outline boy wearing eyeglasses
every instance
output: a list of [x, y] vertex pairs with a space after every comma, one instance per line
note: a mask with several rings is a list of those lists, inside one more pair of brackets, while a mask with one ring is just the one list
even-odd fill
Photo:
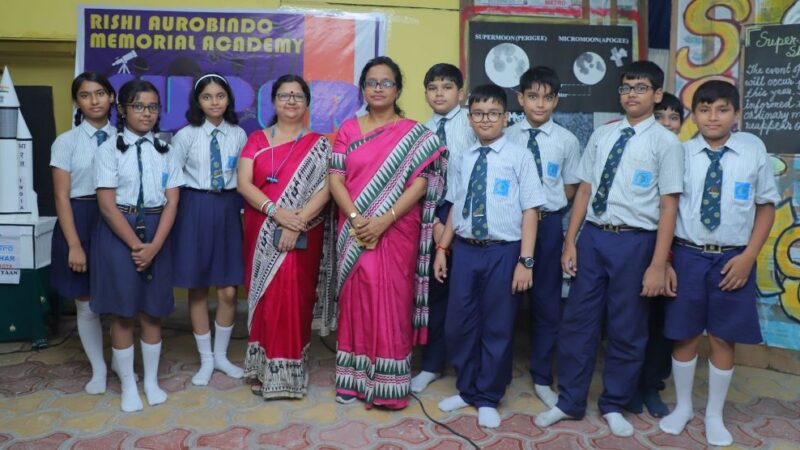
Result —
[[504, 135], [507, 99], [503, 89], [495, 85], [482, 85], [473, 90], [468, 101], [471, 126], [478, 139], [450, 169], [452, 182], [445, 197], [453, 205], [442, 237], [437, 247], [433, 274], [441, 283], [448, 275], [446, 254], [452, 250], [452, 267], [449, 272], [450, 288], [445, 326], [448, 358], [457, 372], [457, 394], [442, 400], [438, 406], [442, 411], [449, 412], [468, 406], [477, 407], [479, 426], [496, 429], [501, 423], [497, 408], [511, 379], [514, 323], [522, 292], [532, 287], [533, 254], [538, 220], [538, 208], [545, 203], [545, 196], [535, 168], [534, 158], [527, 149], [514, 143]]
[[[423, 80], [426, 101], [434, 113], [425, 125], [437, 134], [441, 145], [446, 147], [448, 152], [448, 165], [454, 165], [477, 139], [469, 124], [467, 109], [460, 106], [464, 99], [463, 76], [460, 70], [452, 64], [440, 63], [432, 66], [427, 72]], [[446, 279], [442, 284], [433, 278], [430, 282], [429, 301], [428, 341], [422, 352], [422, 370], [410, 381], [411, 391], [417, 393], [424, 391], [428, 384], [441, 376], [446, 360], [446, 345], [444, 330], [449, 284]], [[435, 244], [439, 243], [452, 205], [443, 200], [436, 210], [436, 217], [433, 229], [433, 237]], [[447, 185], [451, 184], [449, 178]]]
[[627, 437], [633, 434], [633, 427], [621, 414], [637, 387], [648, 338], [648, 303], [644, 297], [675, 294], [666, 290], [666, 266], [675, 226], [678, 199], [683, 187], [683, 149], [677, 137], [654, 120], [654, 105], [662, 99], [663, 71], [651, 61], [637, 61], [623, 68], [619, 90], [620, 102], [626, 114], [624, 120], [599, 127], [592, 135], [582, 157], [578, 174], [581, 182], [575, 197], [561, 261], [563, 270], [574, 277], [559, 328], [558, 357], [559, 400], [552, 409], [538, 415], [535, 422], [539, 427], [546, 427], [564, 419], [579, 419], [584, 416], [604, 316], [608, 342], [603, 376], [604, 390], [598, 401], [600, 411], [615, 436]]
[[509, 139], [526, 148], [534, 156], [536, 171], [545, 193], [546, 203], [539, 209], [539, 221], [534, 256], [536, 263], [532, 273], [536, 285], [531, 291], [530, 373], [534, 383], [534, 392], [547, 407], [554, 407], [559, 396], [550, 388], [553, 382], [552, 367], [561, 313], [561, 296], [562, 274], [560, 259], [563, 243], [563, 216], [576, 191], [580, 179], [576, 176], [580, 157], [580, 143], [575, 135], [553, 121], [552, 114], [557, 106], [561, 83], [557, 74], [551, 67], [533, 67], [521, 75], [517, 99], [526, 117], [506, 130]]

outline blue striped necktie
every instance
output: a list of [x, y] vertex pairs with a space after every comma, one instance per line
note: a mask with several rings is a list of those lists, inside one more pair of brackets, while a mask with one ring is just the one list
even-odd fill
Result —
[[222, 163], [220, 146], [216, 136], [219, 132], [219, 129], [215, 129], [211, 132], [212, 137], [210, 145], [210, 160], [211, 190], [219, 192], [224, 188], [225, 182], [222, 173]]
[[472, 212], [472, 218], [471, 223], [472, 233], [476, 239], [484, 239], [488, 234], [488, 229], [486, 205], [487, 171], [487, 154], [491, 151], [491, 147], [480, 147], [478, 150], [480, 154], [476, 161], [471, 173], [469, 181], [467, 194], [462, 212], [462, 216], [465, 220]]
[[719, 225], [721, 218], [721, 208], [720, 203], [723, 173], [721, 163], [721, 159], [725, 153], [729, 150], [726, 146], [719, 151], [715, 152], [707, 148], [702, 149], [711, 161], [706, 173], [701, 206], [701, 220], [704, 226], [713, 232]]
[[542, 170], [541, 157], [538, 143], [536, 139], [541, 130], [537, 129], [529, 129], [529, 133], [528, 148], [532, 153], [535, 159], [536, 167], [539, 176], [540, 182], [542, 179]]
[[633, 128], [628, 127], [620, 131], [621, 135], [612, 148], [609, 154], [603, 170], [597, 191], [592, 201], [592, 207], [595, 214], [602, 214], [606, 211], [609, 192], [618, 166], [620, 162], [626, 145], [628, 141], [636, 132]]
[[[449, 150], [447, 147], [447, 141], [445, 129], [446, 117], [442, 117], [439, 122], [436, 133], [441, 145], [445, 147], [442, 157], [449, 160]], [[445, 197], [447, 193], [447, 183], [445, 183], [443, 190], [442, 195], [438, 203], [440, 205], [445, 204]]]

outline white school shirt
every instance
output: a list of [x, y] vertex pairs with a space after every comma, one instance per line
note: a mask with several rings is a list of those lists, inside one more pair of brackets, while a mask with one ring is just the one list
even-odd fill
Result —
[[97, 129], [84, 120], [80, 125], [58, 136], [52, 145], [50, 166], [61, 169], [70, 173], [70, 199], [95, 194], [95, 175], [93, 166], [95, 157], [99, 149], [97, 143], [96, 132], [103, 131], [108, 134], [106, 142], [116, 139], [116, 129], [108, 123], [103, 128]]
[[237, 189], [237, 164], [240, 153], [247, 140], [247, 135], [240, 127], [224, 121], [217, 127], [206, 120], [201, 126], [188, 125], [177, 132], [172, 140], [170, 153], [174, 152], [174, 156], [178, 165], [182, 170], [186, 187], [203, 190], [211, 190], [210, 159], [210, 148], [213, 129], [220, 129], [216, 136], [220, 147], [221, 162], [223, 167], [224, 189]]
[[685, 161], [684, 192], [680, 199], [675, 233], [677, 237], [702, 245], [707, 244], [727, 246], [746, 246], [751, 236], [754, 223], [756, 205], [772, 203], [777, 204], [781, 199], [776, 187], [775, 178], [764, 143], [755, 135], [745, 132], [737, 132], [732, 134], [725, 144], [729, 149], [719, 160], [723, 170], [720, 203], [720, 225], [712, 232], [701, 223], [700, 212], [706, 175], [711, 160], [702, 149], [711, 148], [701, 134], [683, 144], [685, 152]]
[[[521, 240], [522, 216], [525, 210], [542, 206], [545, 202], [545, 195], [536, 171], [534, 158], [527, 149], [511, 142], [505, 135], [488, 146], [493, 150], [487, 153], [487, 172], [486, 207], [488, 234], [485, 239], [492, 240], [515, 241]], [[462, 213], [465, 202], [472, 170], [480, 154], [478, 150], [482, 145], [476, 141], [452, 169], [454, 182], [448, 189], [445, 199], [452, 203], [451, 213], [453, 229], [457, 235], [470, 239], [474, 238], [472, 231], [472, 212], [464, 219]]]
[[622, 129], [631, 127], [627, 119], [599, 127], [591, 136], [581, 160], [579, 172], [579, 179], [591, 184], [592, 189], [587, 209], [586, 220], [597, 224], [625, 225], [650, 230], [656, 230], [658, 225], [661, 195], [681, 193], [683, 189], [684, 156], [683, 148], [676, 135], [659, 124], [652, 115], [634, 127], [635, 134], [628, 141], [614, 177], [607, 200], [607, 209], [602, 215], [596, 215], [592, 207], [592, 201], [597, 190], [609, 153], [620, 136]]
[[[458, 105], [445, 115], [434, 113], [431, 118], [426, 122], [426, 126], [435, 133], [437, 132], [441, 119], [445, 117], [446, 121], [444, 127], [447, 142], [446, 143], [448, 151], [448, 167], [452, 167], [456, 165], [458, 161], [470, 148], [477, 140], [469, 122], [467, 110]], [[448, 187], [453, 182], [450, 171], [448, 171], [447, 182]]]
[[[538, 128], [541, 132], [535, 137], [539, 147], [542, 169], [542, 183], [546, 198], [546, 202], [542, 209], [548, 211], [558, 211], [566, 207], [568, 203], [564, 189], [565, 184], [579, 184], [578, 169], [580, 161], [580, 143], [575, 135], [551, 119]], [[528, 120], [524, 119], [505, 129], [506, 133], [514, 142], [530, 151], [528, 143], [532, 127]]]
[[[128, 146], [127, 150], [123, 152], [117, 149], [117, 138], [105, 142], [99, 150], [95, 160], [96, 188], [116, 188], [116, 203], [122, 205], [137, 205], [139, 190], [139, 174], [136, 141], [141, 138], [126, 128], [122, 134], [124, 141]], [[158, 207], [166, 204], [165, 190], [183, 185], [183, 179], [181, 171], [174, 159], [169, 153], [159, 153], [153, 145], [154, 135], [150, 132], [143, 136], [146, 140], [142, 143], [143, 189], [145, 207]]]

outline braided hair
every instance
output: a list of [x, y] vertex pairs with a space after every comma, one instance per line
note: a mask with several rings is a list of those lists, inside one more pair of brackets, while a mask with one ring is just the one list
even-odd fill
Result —
[[[160, 95], [157, 89], [151, 82], [140, 79], [134, 79], [125, 83], [121, 88], [119, 93], [118, 104], [119, 112], [116, 125], [117, 131], [117, 139], [116, 146], [119, 151], [124, 152], [128, 149], [129, 145], [124, 142], [123, 133], [125, 126], [125, 117], [123, 113], [125, 107], [134, 102], [138, 94], [142, 92], [151, 92], [155, 93], [160, 102]], [[158, 152], [163, 154], [169, 151], [169, 145], [155, 137], [153, 145]], [[159, 132], [160, 115], [154, 125], [151, 131], [155, 134]]]

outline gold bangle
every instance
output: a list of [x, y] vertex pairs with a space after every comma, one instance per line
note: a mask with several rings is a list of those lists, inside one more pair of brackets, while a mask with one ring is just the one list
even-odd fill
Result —
[[395, 211], [393, 207], [392, 208], [391, 206], [390, 211], [393, 217], [393, 222], [396, 222], [397, 219]]

